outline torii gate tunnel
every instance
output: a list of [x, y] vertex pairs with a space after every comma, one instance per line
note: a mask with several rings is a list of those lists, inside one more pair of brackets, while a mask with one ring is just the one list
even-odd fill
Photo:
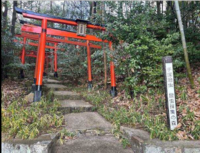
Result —
[[[63, 51], [65, 49], [57, 48], [57, 44], [62, 42], [63, 44], [64, 42], [66, 43], [74, 45], [85, 46], [87, 47], [87, 43], [71, 41], [67, 40], [67, 38], [66, 36], [64, 40], [62, 39], [55, 38], [49, 37], [47, 37], [46, 40], [46, 42], [54, 44], [54, 46], [47, 46], [46, 44], [46, 48], [53, 49], [54, 51], [54, 77], [58, 77], [57, 68], [57, 50], [59, 50]], [[20, 34], [22, 35], [17, 34], [14, 36], [23, 38], [23, 42], [19, 42], [24, 44], [22, 50], [21, 57], [21, 61], [23, 65], [25, 62], [25, 56], [28, 56], [25, 53], [25, 47], [26, 41], [27, 39], [36, 40], [38, 41], [39, 40], [39, 36], [38, 34], [34, 34], [24, 33], [24, 32]], [[93, 48], [101, 49], [101, 46], [90, 43], [90, 47]], [[30, 42], [28, 42], [29, 45], [34, 46], [38, 46], [38, 44]], [[37, 72], [35, 68], [34, 83], [36, 82], [36, 74]], [[21, 72], [21, 78], [24, 78], [24, 75], [22, 69]], [[29, 25], [25, 24], [25, 28], [27, 25], [28, 27], [30, 26], [32, 27], [34, 25]], [[16, 39], [15, 41], [17, 41]], [[24, 21], [23, 22], [24, 24]]]
[[[39, 20], [41, 20], [41, 27], [39, 26], [25, 25], [22, 26], [21, 31], [40, 34], [39, 35], [39, 44], [38, 49], [35, 69], [36, 73], [36, 87], [34, 93], [34, 102], [39, 101], [40, 101], [42, 94], [42, 84], [44, 68], [45, 58], [45, 51], [46, 43], [48, 40], [47, 34], [48, 35], [65, 37], [65, 40], [68, 40], [68, 38], [74, 38], [84, 40], [86, 40], [87, 51], [88, 67], [88, 87], [92, 86], [91, 61], [90, 52], [90, 41], [95, 41], [100, 42], [109, 43], [109, 47], [112, 52], [113, 50], [111, 41], [103, 40], [92, 35], [81, 34], [81, 35], [71, 32], [54, 29], [52, 29], [47, 27], [48, 22], [50, 22], [64, 24], [75, 26], [78, 26], [80, 22], [81, 22], [87, 25], [85, 26], [90, 29], [94, 29], [104, 31], [106, 30], [106, 28], [99, 25], [93, 24], [88, 21], [79, 19], [75, 20], [58, 17], [50, 15], [43, 14], [37, 13], [30, 11], [25, 10], [15, 7], [16, 12], [23, 15], [23, 17], [28, 18]], [[110, 92], [113, 97], [117, 95], [116, 84], [115, 78], [114, 65], [113, 61], [110, 62], [111, 84], [111, 92]]]
[[[25, 44], [27, 44], [31, 46], [39, 46], [39, 44], [31, 42], [27, 42], [27, 39], [36, 40], [37, 40], [39, 39], [35, 37], [35, 35], [28, 34], [24, 33], [20, 34], [22, 35], [17, 34], [14, 36], [23, 38], [23, 41], [19, 41], [15, 39], [14, 42], [18, 42], [22, 44], [23, 44], [22, 50], [20, 55], [21, 63], [24, 64], [25, 64], [25, 56], [28, 57], [32, 57], [37, 58], [37, 51], [26, 51], [25, 46]], [[46, 56], [54, 55], [54, 72], [55, 70], [54, 76], [57, 77], [56, 75], [57, 73], [57, 64], [56, 60], [57, 56], [56, 50], [64, 50], [60, 48], [57, 48], [57, 44], [58, 43], [54, 42], [49, 41], [49, 42], [54, 44], [54, 46], [47, 46], [46, 44], [46, 48], [51, 49], [55, 50], [54, 51], [54, 53], [48, 52], [45, 53], [46, 64], [46, 68], [48, 69], [48, 65], [51, 61], [51, 58], [50, 58]], [[20, 77], [23, 78], [24, 78], [24, 75], [23, 70], [20, 70]], [[35, 69], [34, 80], [34, 84], [36, 80], [36, 71]], [[45, 75], [46, 73], [44, 72], [43, 74]]]

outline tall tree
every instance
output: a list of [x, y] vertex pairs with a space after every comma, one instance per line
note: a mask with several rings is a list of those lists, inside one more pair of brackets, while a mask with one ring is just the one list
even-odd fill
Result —
[[161, 11], [160, 10], [160, 6], [161, 2], [159, 1], [156, 2], [157, 6], [157, 13], [159, 16]]
[[90, 11], [89, 16], [90, 14], [90, 19], [91, 21], [93, 10], [93, 2], [90, 1], [89, 3], [90, 7]]
[[3, 11], [3, 4], [1, 0], [1, 17], [2, 19]]
[[[104, 87], [106, 90], [107, 86], [107, 55], [105, 49], [105, 45], [103, 42], [103, 49], [104, 63], [104, 78], [105, 76], [104, 83]], [[105, 9], [105, 2], [103, 2], [101, 3], [102, 17], [102, 22], [104, 25], [105, 17], [104, 15], [105, 11], [104, 13]]]
[[94, 14], [96, 14], [97, 10], [97, 2], [94, 1], [93, 3], [94, 5], [93, 4], [94, 10]]
[[95, 19], [96, 9], [96, 2], [92, 1], [94, 2], [90, 2], [90, 20], [92, 23]]
[[194, 87], [194, 83], [193, 78], [191, 72], [190, 65], [189, 61], [187, 48], [186, 43], [184, 31], [182, 22], [180, 10], [179, 6], [179, 2], [177, 1], [175, 1], [175, 7], [177, 15], [179, 27], [181, 35], [182, 42], [184, 54], [186, 64], [187, 72], [191, 86], [193, 89]]
[[[52, 16], [53, 14], [53, 1], [50, 1], [50, 10]], [[54, 27], [54, 23], [52, 21], [51, 23], [51, 27], [53, 28]]]
[[41, 3], [39, 0], [38, 4], [38, 8], [37, 12], [40, 13], [40, 9]]
[[4, 5], [3, 3], [5, 10], [4, 8], [3, 17], [3, 27], [5, 30], [7, 26], [7, 22], [8, 8], [8, 2], [6, 1], [5, 0]]
[[15, 28], [16, 18], [16, 14], [15, 7], [17, 7], [17, 3], [18, 5], [17, 1], [13, 1], [13, 12], [12, 17], [12, 21], [11, 32], [13, 37], [15, 33]]
[[[65, 0], [63, 3], [63, 9], [62, 16], [65, 17]], [[62, 28], [66, 27], [65, 26], [65, 24], [62, 24]]]

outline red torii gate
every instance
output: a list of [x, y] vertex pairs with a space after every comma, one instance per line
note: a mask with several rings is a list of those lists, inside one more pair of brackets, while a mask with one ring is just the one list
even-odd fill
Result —
[[[90, 56], [90, 48], [89, 41], [93, 41], [104, 42], [109, 43], [110, 50], [114, 50], [112, 48], [112, 42], [105, 40], [100, 39], [92, 35], [80, 36], [79, 36], [75, 33], [71, 33], [66, 31], [62, 31], [53, 29], [47, 28], [47, 23], [50, 22], [65, 24], [76, 26], [79, 24], [76, 22], [81, 20], [74, 20], [57, 17], [50, 15], [48, 15], [37, 13], [30, 11], [20, 9], [16, 7], [15, 8], [16, 12], [24, 15], [22, 16], [24, 17], [39, 20], [41, 20], [42, 24], [41, 27], [29, 26], [31, 27], [25, 26], [23, 25], [21, 30], [29, 32], [38, 33], [40, 34], [40, 43], [37, 58], [36, 68], [37, 68], [36, 90], [34, 93], [34, 101], [40, 101], [40, 99], [42, 95], [42, 83], [44, 67], [45, 47], [46, 39], [46, 35], [53, 35], [67, 37], [71, 37], [79, 39], [87, 40], [87, 51]], [[114, 65], [113, 61], [110, 62], [111, 78], [111, 94], [112, 96], [116, 96], [117, 94], [115, 78]], [[106, 30], [105, 28], [98, 25], [96, 25], [92, 24], [87, 21], [83, 21], [88, 23], [87, 24], [87, 28], [96, 29], [104, 31]], [[88, 83], [91, 83], [91, 78], [92, 80], [91, 73], [91, 62], [89, 57], [88, 62], [88, 75], [89, 73], [88, 79]]]
[[[69, 44], [82, 46], [86, 46], [89, 44], [83, 42], [71, 41], [68, 40], [66, 36], [64, 40], [62, 39], [55, 38], [49, 37], [47, 37], [47, 42], [54, 43], [57, 47], [57, 43], [64, 42]], [[30, 39], [35, 40], [39, 40], [39, 36], [38, 34], [34, 34], [24, 33], [24, 32], [20, 35], [16, 35], [16, 37], [23, 37], [23, 39], [25, 39], [25, 42], [27, 38]], [[59, 76], [57, 74], [57, 55], [56, 51], [57, 49], [62, 50], [62, 49], [54, 47], [55, 46], [47, 46], [46, 44], [46, 48], [49, 48], [54, 49], [55, 53], [54, 58], [54, 67], [55, 71], [54, 76], [55, 77]], [[89, 45], [92, 49], [93, 48], [101, 49], [101, 46], [90, 43]], [[29, 42], [28, 44], [34, 46], [38, 46], [38, 44], [33, 43]], [[89, 77], [89, 81], [92, 81], [92, 79], [90, 75], [88, 75]], [[33, 27], [33, 25], [29, 25], [25, 24], [25, 28], [26, 26], [31, 27], [29, 26]], [[36, 74], [35, 73], [34, 81], [35, 83], [36, 78]], [[24, 50], [24, 46], [22, 50], [22, 55], [23, 55]], [[24, 56], [22, 56], [22, 58], [23, 59], [26, 57]], [[88, 59], [90, 59], [90, 57], [89, 55]], [[88, 87], [91, 88], [91, 85]], [[87, 73], [89, 74], [92, 72]], [[90, 56], [90, 52], [89, 54]]]
[[[23, 42], [19, 42], [23, 44], [21, 55], [21, 63], [24, 64], [25, 64], [25, 56], [27, 56], [26, 53], [25, 48], [26, 40], [29, 39], [34, 40], [38, 40], [39, 38], [39, 37], [36, 39], [30, 36], [33, 36], [29, 34], [27, 37], [27, 35], [23, 36], [25, 35], [14, 35], [17, 37], [21, 37], [23, 38]], [[54, 51], [54, 72], [55, 70], [54, 76], [57, 77], [57, 55], [56, 51], [59, 49], [59, 50], [63, 50], [60, 48], [57, 48], [57, 42], [46, 41], [54, 44], [54, 46], [50, 46], [46, 45], [45, 47], [51, 49], [55, 50]], [[29, 45], [34, 46], [40, 46], [37, 44], [32, 42], [28, 42]], [[22, 69], [20, 72], [22, 78], [24, 78], [24, 75]], [[36, 80], [36, 74], [34, 76], [34, 84]], [[45, 55], [49, 54], [50, 53], [45, 53]], [[18, 40], [14, 40], [15, 42]], [[46, 74], [44, 73], [43, 73], [44, 75]], [[47, 62], [48, 64], [48, 59]], [[36, 70], [34, 71], [36, 72]], [[37, 54], [36, 55], [37, 57]]]
[[[33, 39], [30, 37], [25, 37], [21, 35], [17, 34], [14, 36], [23, 38], [23, 41], [19, 41], [15, 39], [14, 42], [18, 42], [22, 44], [23, 44], [23, 45], [20, 57], [22, 65], [23, 64], [25, 64], [25, 56], [37, 58], [37, 51], [26, 51], [25, 48], [25, 44], [27, 44], [31, 46], [39, 46], [38, 44], [31, 42], [26, 43], [27, 38], [29, 39]], [[52, 59], [46, 57], [53, 54], [49, 52], [45, 52], [45, 55], [47, 66], [48, 69], [48, 62]], [[52, 49], [56, 50], [55, 49], [63, 50], [61, 48], [57, 48], [54, 46], [47, 46], [46, 44], [46, 48]], [[23, 70], [20, 70], [20, 76], [23, 80], [24, 76]], [[57, 70], [57, 64], [55, 64], [54, 69], [56, 73]], [[35, 75], [34, 77], [34, 84], [35, 82]], [[58, 55], [54, 55], [54, 57], [56, 56]], [[33, 40], [35, 40], [34, 38]], [[44, 74], [45, 76], [45, 73]]]
[[[48, 32], [52, 33], [51, 35], [61, 36], [65, 37], [65, 40], [61, 39], [60, 41], [68, 43], [68, 37], [73, 38], [79, 39], [86, 40], [86, 44], [83, 46], [87, 46], [87, 50], [88, 68], [88, 88], [91, 89], [92, 87], [92, 81], [91, 66], [90, 49], [90, 47], [97, 48], [101, 48], [101, 46], [91, 44], [89, 41], [90, 40], [101, 42], [108, 42], [107, 40], [103, 40], [96, 37], [92, 35], [86, 35], [86, 37], [77, 36], [76, 33], [73, 32], [63, 31], [55, 29], [47, 28], [47, 34], [49, 34]], [[29, 25], [25, 24], [21, 27], [21, 31], [26, 32], [40, 33], [41, 29], [41, 27], [37, 26]], [[111, 84], [112, 82], [112, 81], [116, 88], [115, 80], [115, 75], [112, 75], [115, 72], [111, 70], [111, 77], [114, 78], [113, 81], [111, 78]], [[112, 50], [112, 44], [113, 43], [109, 42], [109, 45]], [[110, 68], [114, 70], [113, 64]], [[76, 45], [78, 45], [77, 43]], [[56, 34], [53, 34], [54, 33]]]
[[[33, 57], [33, 58], [37, 58], [37, 51], [26, 51], [26, 55], [25, 55], [26, 57]], [[48, 66], [49, 66], [49, 62], [51, 62], [51, 58], [47, 56], [49, 56], [52, 55], [52, 53], [48, 52], [45, 53], [45, 59], [46, 59], [46, 69], [48, 69]], [[34, 77], [34, 81], [36, 81]], [[45, 75], [45, 72], [43, 73]], [[48, 71], [48, 70], [47, 71]], [[35, 77], [35, 76], [34, 76]], [[34, 83], [35, 83], [35, 82]]]

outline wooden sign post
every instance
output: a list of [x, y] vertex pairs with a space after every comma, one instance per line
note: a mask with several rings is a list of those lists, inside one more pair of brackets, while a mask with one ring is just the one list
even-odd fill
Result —
[[164, 75], [165, 89], [166, 102], [167, 114], [168, 122], [170, 129], [170, 130], [174, 130], [178, 123], [177, 122], [177, 113], [176, 109], [175, 92], [174, 81], [173, 68], [172, 57], [170, 56], [166, 56], [165, 58], [164, 56], [162, 60], [163, 64], [163, 71]]

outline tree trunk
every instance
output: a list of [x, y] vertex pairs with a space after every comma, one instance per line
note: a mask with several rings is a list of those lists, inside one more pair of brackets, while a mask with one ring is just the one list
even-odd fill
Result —
[[2, 1], [1, 2], [1, 20], [3, 17], [3, 8], [2, 10], [3, 6]]
[[[107, 55], [105, 49], [105, 45], [103, 42], [103, 47], [104, 61], [104, 78], [105, 76], [104, 83], [104, 88], [107, 89]], [[105, 11], [104, 13], [105, 9], [105, 2], [102, 2], [101, 8], [102, 12], [102, 24], [104, 24], [104, 21], [105, 19], [104, 15]]]
[[89, 2], [90, 8], [90, 20], [92, 21], [93, 8], [93, 2]]
[[[63, 9], [62, 16], [65, 17], [65, 0], [63, 3]], [[62, 28], [66, 27], [65, 26], [65, 24], [62, 24]]]
[[15, 33], [15, 28], [16, 18], [16, 14], [15, 7], [17, 7], [17, 1], [13, 1], [13, 12], [12, 17], [12, 21], [11, 32], [13, 37]]
[[162, 2], [158, 1], [156, 2], [157, 6], [157, 14], [160, 15], [160, 3]]
[[7, 20], [8, 8], [7, 1], [5, 1], [4, 4], [5, 9], [3, 13], [3, 25], [4, 31], [6, 29], [7, 25]]
[[95, 19], [95, 15], [97, 11], [96, 10], [96, 2], [91, 2], [90, 8], [91, 6], [90, 11], [91, 11], [90, 14], [91, 15], [90, 18], [91, 22], [94, 22]]
[[81, 17], [79, 18], [83, 19], [83, 9], [82, 11], [83, 5], [81, 0], [80, 3], [80, 15]]
[[[52, 4], [53, 6], [53, 1], [50, 1], [50, 11], [52, 16], [53, 14], [53, 7]], [[51, 23], [51, 27], [53, 28], [54, 27], [54, 23], [52, 21]]]
[[[90, 8], [91, 6], [90, 11], [91, 11], [90, 13], [91, 17], [90, 15], [90, 20], [92, 23], [95, 19], [94, 15], [96, 14], [96, 2], [91, 2], [90, 5], [91, 3]], [[91, 29], [90, 29], [90, 30], [91, 35], [93, 30]]]
[[40, 13], [40, 8], [41, 2], [39, 0], [38, 5], [38, 11], [36, 12]]
[[190, 66], [188, 55], [186, 43], [184, 31], [182, 22], [181, 17], [179, 5], [179, 2], [176, 0], [175, 3], [175, 7], [177, 15], [179, 27], [181, 35], [182, 42], [184, 54], [186, 65], [188, 76], [191, 86], [191, 88], [194, 88], [194, 83], [191, 71]]
[[123, 2], [119, 2], [121, 1], [117, 2], [119, 3], [119, 10], [118, 8], [119, 12], [118, 11], [119, 14], [118, 15], [119, 17], [123, 17]]
[[95, 15], [97, 11], [96, 6], [97, 8], [97, 4], [94, 0], [93, 4], [94, 3], [93, 5], [94, 9], [94, 13]]

